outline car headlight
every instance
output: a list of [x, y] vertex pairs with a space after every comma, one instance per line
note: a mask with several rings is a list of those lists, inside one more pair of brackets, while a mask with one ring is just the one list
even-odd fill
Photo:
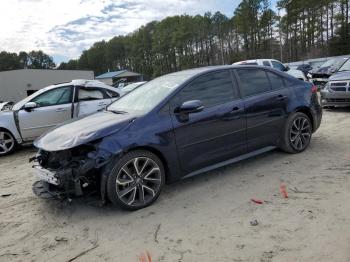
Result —
[[333, 91], [330, 89], [330, 84], [331, 83], [327, 82], [324, 87], [323, 89], [326, 91], [331, 92]]

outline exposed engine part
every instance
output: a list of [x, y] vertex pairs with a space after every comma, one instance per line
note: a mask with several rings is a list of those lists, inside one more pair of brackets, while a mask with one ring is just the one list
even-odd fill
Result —
[[85, 145], [80, 147], [69, 150], [50, 152], [40, 150], [35, 157], [30, 160], [34, 162], [33, 168], [35, 169], [40, 180], [33, 184], [33, 191], [37, 196], [45, 198], [56, 198], [61, 199], [66, 198], [70, 198], [70, 196], [81, 196], [88, 192], [95, 191], [99, 189], [101, 177], [101, 167], [105, 165], [108, 161], [97, 156], [94, 145]]

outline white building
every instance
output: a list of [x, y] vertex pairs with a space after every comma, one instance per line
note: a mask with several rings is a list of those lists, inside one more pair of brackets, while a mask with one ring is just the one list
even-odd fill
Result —
[[0, 72], [0, 101], [10, 101], [17, 102], [38, 90], [47, 86], [54, 84], [60, 83], [69, 82], [74, 79], [83, 79], [92, 80], [94, 79], [94, 75], [93, 71], [67, 70], [53, 70], [31, 69], [22, 69], [18, 70], [5, 71]]

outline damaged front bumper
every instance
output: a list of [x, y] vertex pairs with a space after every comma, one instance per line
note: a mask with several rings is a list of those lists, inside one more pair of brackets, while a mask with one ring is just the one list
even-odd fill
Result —
[[33, 168], [37, 177], [39, 180], [34, 183], [32, 187], [34, 194], [45, 199], [53, 198], [62, 200], [100, 192], [103, 200], [104, 201], [105, 190], [101, 190], [101, 180], [105, 165], [108, 163], [108, 160], [97, 158], [94, 150], [90, 151], [83, 147], [80, 148], [55, 152], [48, 152], [43, 150], [39, 150], [38, 154], [30, 160], [34, 161]]

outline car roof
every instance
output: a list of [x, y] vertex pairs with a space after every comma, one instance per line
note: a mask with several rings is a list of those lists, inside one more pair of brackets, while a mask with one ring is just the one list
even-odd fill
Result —
[[[229, 65], [209, 66], [191, 69], [187, 69], [185, 70], [172, 73], [163, 76], [183, 76], [187, 78], [188, 79], [204, 73], [208, 73], [214, 71], [226, 69], [230, 69], [245, 68], [243, 69], [251, 68], [255, 68], [262, 69], [262, 67], [258, 65], [248, 65], [232, 64], [234, 65]], [[276, 72], [281, 73], [281, 72], [270, 67], [263, 67], [263, 69], [265, 69]]]
[[220, 65], [216, 66], [208, 66], [190, 69], [188, 69], [172, 73], [166, 75], [169, 76], [185, 76], [189, 78], [190, 77], [198, 75], [204, 73], [218, 70], [236, 68], [246, 68], [246, 66], [234, 65]]
[[281, 62], [275, 59], [251, 59], [249, 60], [245, 60], [239, 61], [234, 63], [234, 65], [237, 65], [245, 63], [255, 63], [259, 61], [272, 61]]
[[47, 87], [47, 89], [50, 89], [59, 87], [63, 86], [67, 86], [71, 85], [72, 86], [76, 86], [91, 87], [99, 87], [112, 90], [117, 92], [116, 88], [115, 88], [100, 81], [96, 80], [91, 80], [79, 79], [75, 79], [77, 80], [73, 80], [70, 82], [61, 83], [53, 85]]

